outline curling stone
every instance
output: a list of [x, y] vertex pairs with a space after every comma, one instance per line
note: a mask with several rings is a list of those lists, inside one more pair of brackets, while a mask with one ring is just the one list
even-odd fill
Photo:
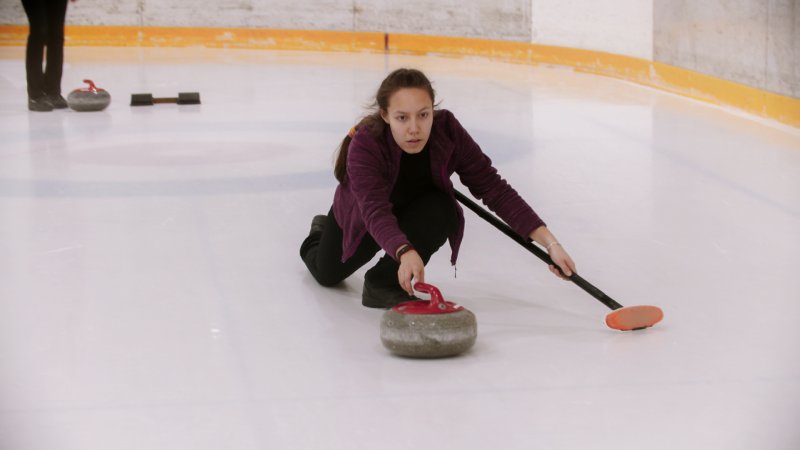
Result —
[[458, 355], [468, 350], [474, 345], [477, 335], [477, 322], [474, 314], [460, 305], [444, 300], [439, 290], [434, 286], [423, 283], [415, 283], [414, 288], [418, 291], [431, 294], [431, 301], [410, 301], [399, 304], [384, 313], [381, 324], [381, 340], [384, 346], [395, 355], [414, 358], [438, 358]]
[[82, 112], [93, 111], [100, 111], [104, 109], [110, 104], [111, 96], [106, 90], [96, 87], [92, 80], [82, 80], [90, 86], [88, 88], [74, 89], [67, 97], [67, 102], [71, 109]]

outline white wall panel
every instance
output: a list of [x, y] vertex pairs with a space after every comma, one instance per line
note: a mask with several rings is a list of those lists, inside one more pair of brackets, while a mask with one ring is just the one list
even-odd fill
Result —
[[653, 13], [651, 0], [531, 0], [532, 36], [532, 43], [602, 51], [648, 59], [652, 59], [652, 43]]

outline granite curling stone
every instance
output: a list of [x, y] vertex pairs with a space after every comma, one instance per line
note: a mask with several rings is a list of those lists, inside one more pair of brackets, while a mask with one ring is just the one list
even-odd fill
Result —
[[95, 111], [100, 111], [104, 109], [110, 104], [111, 96], [106, 90], [96, 87], [92, 80], [82, 80], [89, 85], [89, 87], [76, 89], [71, 92], [67, 98], [67, 102], [70, 108], [76, 111], [82, 112]]
[[462, 306], [444, 300], [436, 287], [423, 283], [415, 283], [414, 288], [418, 291], [431, 294], [431, 301], [410, 301], [399, 304], [384, 313], [381, 324], [381, 340], [384, 346], [395, 355], [413, 358], [440, 358], [458, 355], [470, 349], [475, 343], [477, 336], [477, 322], [474, 314]]

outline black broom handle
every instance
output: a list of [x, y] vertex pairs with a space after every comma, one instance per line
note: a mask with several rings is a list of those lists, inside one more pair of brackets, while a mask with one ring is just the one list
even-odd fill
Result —
[[[555, 265], [552, 260], [546, 252], [516, 233], [506, 224], [497, 218], [457, 190], [454, 190], [457, 200], [488, 222], [528, 250], [549, 265], [554, 265], [558, 271], [563, 273], [559, 266]], [[610, 309], [614, 310], [624, 307], [608, 296], [600, 290], [574, 272], [568, 278], [585, 291], [604, 304]]]

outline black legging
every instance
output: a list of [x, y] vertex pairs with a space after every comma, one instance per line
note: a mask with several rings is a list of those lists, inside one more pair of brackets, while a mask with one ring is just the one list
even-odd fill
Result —
[[[28, 98], [38, 98], [44, 95], [59, 95], [61, 91], [61, 84], [63, 60], [64, 32], [64, 27], [67, 4], [67, 0], [22, 0], [23, 7], [28, 17], [30, 28], [26, 51], [26, 65]], [[45, 46], [47, 48], [46, 57], [46, 69], [43, 70], [42, 64]]]
[[[327, 217], [324, 232], [309, 235], [301, 245], [300, 254], [312, 275], [321, 285], [332, 286], [341, 282], [373, 258], [381, 250], [379, 246], [369, 234], [365, 235], [354, 255], [343, 263], [341, 261], [343, 236], [331, 209]], [[439, 249], [456, 229], [457, 219], [454, 201], [441, 191], [435, 190], [422, 195], [403, 208], [397, 208], [394, 212], [401, 228], [426, 265], [435, 251]], [[399, 264], [392, 256], [385, 254], [376, 264], [365, 273], [365, 279], [376, 286], [399, 286], [397, 275]]]

